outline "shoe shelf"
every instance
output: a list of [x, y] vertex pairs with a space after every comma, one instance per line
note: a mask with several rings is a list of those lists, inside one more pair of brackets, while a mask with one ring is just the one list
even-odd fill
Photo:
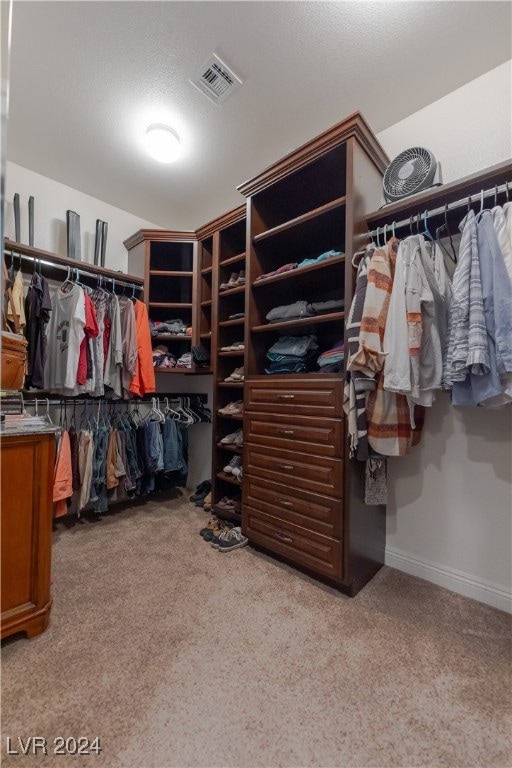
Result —
[[152, 336], [152, 340], [155, 341], [178, 340], [184, 341], [189, 343], [193, 340], [191, 335], [177, 334], [172, 334], [168, 335], [164, 334], [156, 334], [158, 335]]
[[226, 414], [216, 413], [217, 417], [222, 419], [226, 419], [243, 422], [243, 414]]
[[155, 270], [149, 270], [150, 277], [154, 276], [169, 277], [173, 277], [186, 278], [184, 277], [192, 278], [194, 273], [191, 271]]
[[245, 291], [245, 283], [244, 285], [240, 285], [236, 287], [222, 290], [219, 291], [219, 298], [223, 298], [227, 296], [230, 296], [234, 294], [241, 293]]
[[201, 307], [211, 307], [212, 305], [212, 301], [210, 298], [209, 300], [201, 301]]
[[216, 476], [218, 479], [236, 486], [241, 489], [242, 487], [242, 482], [238, 480], [233, 476], [222, 471], [216, 473]]
[[219, 322], [218, 325], [220, 328], [234, 326], [239, 326], [237, 325], [243, 326], [245, 323], [245, 318], [237, 318], [233, 319], [230, 319], [222, 321]]
[[165, 309], [170, 309], [168, 308], [177, 309], [192, 309], [193, 305], [192, 303], [176, 302], [153, 302], [148, 302], [148, 306], [152, 308]]
[[288, 241], [285, 243], [288, 247], [290, 237], [300, 237], [312, 229], [311, 223], [317, 224], [316, 220], [320, 219], [322, 226], [324, 223], [322, 217], [333, 212], [339, 216], [341, 210], [346, 203], [346, 196], [339, 198], [277, 226], [259, 233], [253, 237], [253, 243], [258, 244], [271, 238], [280, 242]]
[[222, 381], [218, 381], [217, 386], [221, 388], [243, 388], [244, 383], [243, 381], [229, 382]]
[[201, 274], [203, 275], [207, 275], [212, 273], [213, 269], [213, 267], [211, 266], [201, 270]]
[[230, 444], [223, 444], [219, 442], [218, 444], [217, 442], [217, 447], [222, 450], [234, 453], [241, 454], [243, 453], [243, 448]]
[[220, 351], [218, 354], [219, 357], [243, 357], [244, 355], [244, 350], [239, 350], [237, 351]]
[[225, 259], [219, 262], [219, 267], [221, 268], [226, 266], [230, 266], [237, 263], [241, 262], [245, 262], [246, 253], [244, 252], [235, 255]]
[[242, 519], [242, 515], [234, 510], [226, 509], [228, 508], [219, 506], [218, 504], [214, 504], [211, 509], [215, 514], [218, 518], [233, 521], [240, 523]]
[[283, 273], [259, 280], [255, 280], [251, 285], [252, 289], [259, 290], [273, 284], [285, 281], [293, 281], [293, 286], [290, 282], [290, 290], [295, 290], [295, 283], [304, 280], [310, 285], [313, 278], [316, 281], [321, 280], [325, 272], [325, 278], [326, 282], [332, 279], [332, 273], [339, 272], [340, 265], [345, 262], [345, 256], [332, 257], [316, 264], [294, 269]]

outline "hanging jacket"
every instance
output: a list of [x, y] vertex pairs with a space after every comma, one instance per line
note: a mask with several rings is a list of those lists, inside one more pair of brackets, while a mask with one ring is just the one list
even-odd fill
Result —
[[130, 392], [135, 395], [142, 396], [155, 391], [155, 378], [153, 365], [151, 339], [147, 309], [145, 305], [137, 299], [134, 304], [136, 324], [137, 345], [138, 355], [135, 370], [135, 374], [130, 383]]

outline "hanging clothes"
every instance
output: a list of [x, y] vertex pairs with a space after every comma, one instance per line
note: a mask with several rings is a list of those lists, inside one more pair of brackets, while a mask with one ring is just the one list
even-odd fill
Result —
[[148, 316], [146, 306], [137, 299], [134, 304], [134, 308], [136, 324], [137, 345], [138, 353], [135, 374], [130, 383], [129, 391], [133, 394], [139, 396], [143, 396], [148, 393], [154, 392], [156, 388], [153, 364], [152, 353], [151, 339]]
[[73, 484], [72, 461], [70, 442], [69, 436], [67, 431], [63, 430], [61, 434], [57, 452], [54, 474], [53, 501], [56, 504], [55, 509], [55, 516], [58, 517], [65, 515], [67, 511], [67, 502], [71, 498], [73, 491]]
[[120, 307], [118, 297], [114, 294], [111, 298], [109, 303], [110, 319], [110, 333], [104, 369], [104, 385], [112, 389], [115, 397], [120, 399], [122, 395], [121, 377], [123, 360], [121, 320]]
[[[11, 270], [9, 270], [9, 276], [12, 282], [11, 295], [12, 301], [7, 302], [7, 319], [13, 323], [17, 320], [22, 333], [26, 325], [25, 302], [22, 271], [19, 268], [15, 275], [11, 275]], [[17, 317], [15, 318], [13, 313], [15, 313]]]
[[62, 394], [74, 394], [81, 342], [84, 337], [84, 328], [86, 320], [84, 291], [78, 285], [66, 282], [57, 290], [52, 303], [52, 312], [47, 334], [49, 341], [44, 374], [45, 388], [51, 391], [56, 391]]
[[122, 359], [123, 363], [122, 372], [122, 387], [124, 397], [130, 397], [130, 381], [135, 377], [138, 354], [135, 311], [133, 302], [128, 299], [121, 310]]
[[28, 344], [27, 351], [27, 374], [25, 386], [29, 388], [45, 389], [45, 379], [44, 375], [47, 351], [47, 337], [46, 328], [51, 316], [52, 306], [49, 290], [47, 282], [43, 276], [35, 272], [32, 277], [27, 293], [25, 304], [26, 325], [25, 332]]

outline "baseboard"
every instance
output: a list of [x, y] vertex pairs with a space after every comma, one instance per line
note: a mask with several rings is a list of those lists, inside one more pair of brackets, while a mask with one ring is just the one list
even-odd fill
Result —
[[415, 558], [404, 552], [386, 546], [385, 555], [385, 564], [396, 569], [438, 585], [506, 612], [512, 613], [512, 593], [495, 584], [480, 580], [466, 573], [432, 562]]

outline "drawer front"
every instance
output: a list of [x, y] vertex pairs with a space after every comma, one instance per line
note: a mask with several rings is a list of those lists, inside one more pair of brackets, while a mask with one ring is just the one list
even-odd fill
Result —
[[249, 540], [285, 557], [291, 561], [309, 568], [314, 572], [331, 578], [338, 581], [342, 579], [342, 545], [340, 540], [318, 534], [247, 507], [244, 511], [243, 531]]
[[343, 510], [343, 504], [342, 500], [329, 497], [290, 487], [285, 485], [248, 477], [246, 483], [244, 502], [247, 506], [257, 509], [278, 519], [288, 521], [297, 525], [334, 538], [341, 536], [341, 521]]
[[343, 464], [342, 460], [334, 458], [302, 454], [264, 446], [245, 444], [244, 451], [244, 474], [260, 477], [329, 496], [342, 497], [342, 472]]
[[277, 417], [272, 415], [247, 413], [244, 429], [244, 439], [252, 444], [288, 449], [305, 453], [339, 457], [343, 455], [343, 423], [340, 419], [288, 416], [281, 415]]
[[284, 414], [295, 414], [315, 416], [341, 417], [343, 413], [342, 408], [342, 380], [330, 379], [325, 382], [316, 378], [309, 381], [272, 381], [268, 382], [254, 381], [245, 381], [245, 410]]

